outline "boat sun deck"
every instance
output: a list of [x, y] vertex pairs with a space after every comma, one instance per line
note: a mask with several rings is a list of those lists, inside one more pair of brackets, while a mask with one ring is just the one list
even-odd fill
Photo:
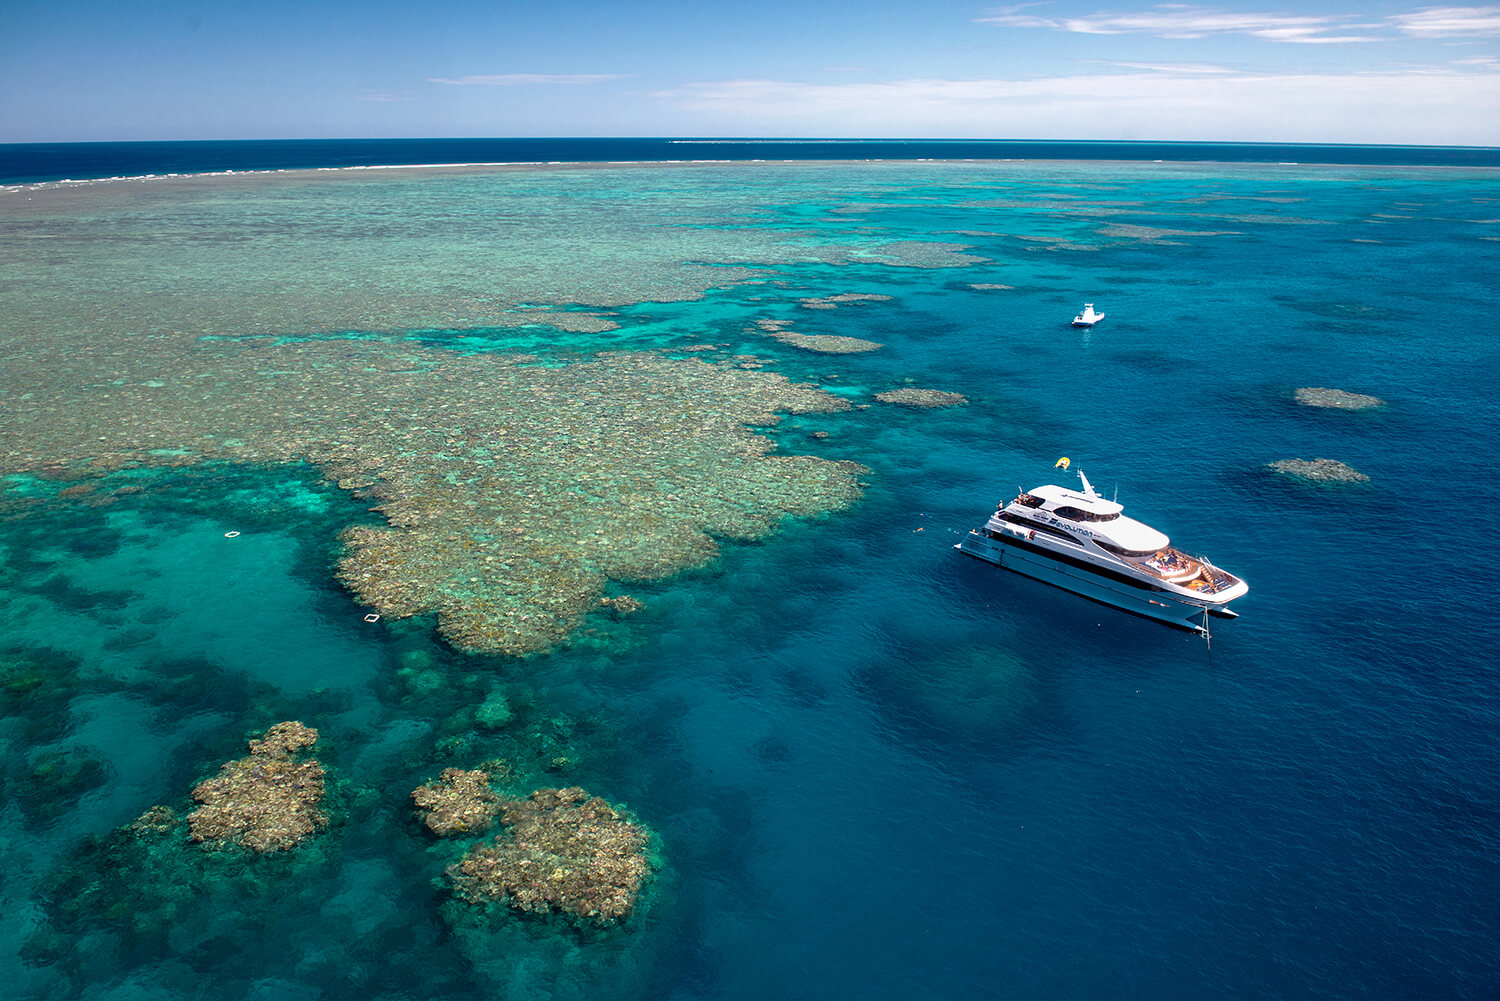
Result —
[[1169, 546], [1134, 564], [1139, 567], [1149, 571], [1163, 580], [1206, 594], [1213, 594], [1231, 587], [1237, 582], [1235, 578], [1204, 560], [1192, 557], [1173, 546]]

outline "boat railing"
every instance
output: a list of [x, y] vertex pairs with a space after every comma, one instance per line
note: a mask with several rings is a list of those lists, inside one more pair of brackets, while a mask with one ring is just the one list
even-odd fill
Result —
[[1205, 585], [1197, 589], [1204, 593], [1213, 594], [1226, 589], [1238, 583], [1238, 579], [1214, 565], [1206, 558], [1199, 556], [1190, 557], [1201, 565], [1200, 577], [1206, 581]]

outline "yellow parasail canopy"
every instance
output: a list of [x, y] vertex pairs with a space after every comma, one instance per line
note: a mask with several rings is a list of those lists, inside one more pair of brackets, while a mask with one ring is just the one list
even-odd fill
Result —
[[1069, 468], [1070, 464], [1070, 460], [1067, 456], [1059, 458], [1055, 464], [1054, 468], [1061, 468], [1065, 470]]

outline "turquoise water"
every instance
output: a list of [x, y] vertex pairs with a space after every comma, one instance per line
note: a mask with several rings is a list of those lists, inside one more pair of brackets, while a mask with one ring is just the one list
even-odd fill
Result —
[[[30, 673], [4, 693], [0, 967], [26, 998], [595, 998], [1331, 998], [1495, 996], [1499, 706], [1485, 513], [1497, 505], [1499, 351], [1475, 307], [1494, 300], [1500, 268], [1500, 189], [1492, 172], [1456, 168], [1056, 164], [737, 166], [722, 174], [655, 168], [488, 181], [481, 175], [360, 183], [360, 209], [426, 188], [388, 237], [363, 229], [338, 247], [388, 238], [390, 275], [408, 236], [460, 200], [497, 214], [541, 200], [625, 206], [609, 238], [653, 240], [620, 272], [633, 288], [687, 288], [685, 265], [726, 269], [680, 302], [610, 294], [609, 254], [592, 249], [589, 295], [545, 299], [507, 271], [515, 301], [610, 314], [608, 332], [408, 322], [369, 343], [538, 354], [549, 365], [592, 351], [722, 344], [869, 409], [793, 416], [761, 429], [786, 454], [855, 460], [871, 470], [852, 509], [784, 522], [763, 540], [723, 543], [712, 563], [629, 588], [647, 607], [626, 619], [594, 613], [568, 647], [521, 659], [455, 652], [437, 640], [430, 617], [374, 622], [334, 578], [343, 527], [380, 517], [306, 465], [221, 465], [114, 472], [90, 491], [27, 473], [11, 476], [0, 531], [4, 652]], [[664, 864], [639, 915], [608, 933], [534, 920], [482, 921], [450, 898], [441, 872], [463, 846], [431, 839], [412, 819], [405, 797], [441, 768], [496, 758], [627, 805], [660, 835]], [[1250, 582], [1239, 620], [1215, 625], [1212, 645], [957, 556], [950, 546], [1015, 489], [1052, 481], [1061, 454], [1139, 517]], [[157, 802], [185, 808], [190, 787], [282, 718], [318, 727], [335, 823], [289, 857], [248, 858], [112, 835]], [[180, 308], [230, 336], [271, 323], [293, 337], [343, 337], [336, 323], [293, 328], [254, 276]], [[758, 335], [756, 318], [884, 344], [867, 354], [818, 356]], [[1314, 486], [1271, 476], [1264, 464], [1287, 457], [1340, 459], [1371, 477], [1367, 485]], [[453, 257], [416, 274], [399, 318], [478, 287]], [[4, 328], [6, 357], [16, 360], [93, 322], [77, 307], [53, 328]], [[921, 412], [876, 403], [872, 394], [907, 385], [964, 393], [967, 406]], [[1386, 400], [1373, 411], [1314, 410], [1292, 400], [1301, 386], [1333, 386]], [[289, 176], [268, 193], [336, 219], [338, 188], [311, 192]], [[314, 317], [355, 315], [316, 275], [296, 288]], [[472, 708], [499, 690], [515, 711], [502, 729], [476, 727]], [[257, 236], [241, 259], [205, 251], [207, 273], [252, 269]], [[892, 297], [815, 311], [798, 300], [852, 292]], [[1091, 332], [1067, 326], [1085, 300], [1109, 314]], [[584, 233], [528, 234], [562, 257]], [[69, 284], [72, 302], [106, 301], [117, 288]], [[297, 217], [293, 203], [256, 220], [270, 228]], [[301, 254], [314, 258], [332, 237], [307, 232]], [[122, 251], [110, 275], [141, 266]]]

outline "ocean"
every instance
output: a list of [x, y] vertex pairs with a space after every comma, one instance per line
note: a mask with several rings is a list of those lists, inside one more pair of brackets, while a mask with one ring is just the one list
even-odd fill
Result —
[[689, 138], [635, 138], [243, 140], [0, 144], [0, 183], [109, 178], [159, 174], [443, 164], [793, 160], [873, 160], [974, 159], [1180, 161], [1494, 167], [1500, 164], [1500, 149], [1489, 147], [1446, 147], [1385, 145], [1087, 141]]
[[[1500, 350], [1481, 312], [1500, 292], [1500, 179], [1493, 151], [1368, 148], [908, 144], [688, 145], [659, 139], [500, 143], [149, 144], [0, 149], [0, 848], [0, 970], [21, 998], [824, 999], [1492, 998], [1500, 995], [1500, 764], [1494, 568], [1485, 541], [1500, 446]], [[577, 785], [649, 829], [652, 872], [630, 917], [612, 926], [465, 902], [445, 871], [481, 839], [424, 828], [410, 794], [446, 769], [485, 767], [502, 796]], [[957, 554], [952, 546], [1019, 488], [1077, 483], [1077, 470], [1139, 518], [1250, 583], [1208, 640], [1102, 606]], [[327, 823], [290, 851], [214, 850], [188, 836], [194, 790], [278, 721], [317, 728]], [[1282, 459], [1334, 459], [1368, 479], [1325, 483], [1271, 470]], [[927, 409], [878, 399], [913, 387], [963, 395], [964, 403]], [[1311, 387], [1377, 398], [1367, 409], [1309, 405]], [[1085, 301], [1107, 314], [1089, 331], [1068, 325]]]

